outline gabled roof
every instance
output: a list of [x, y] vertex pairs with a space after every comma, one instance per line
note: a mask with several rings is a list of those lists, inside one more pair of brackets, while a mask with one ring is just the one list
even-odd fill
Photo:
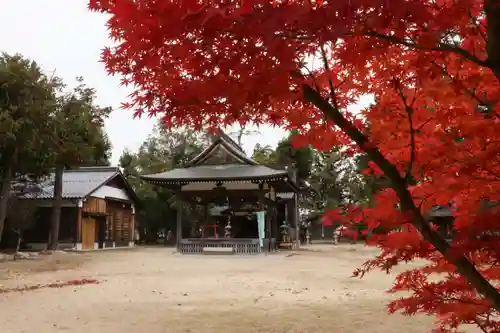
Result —
[[[65, 170], [63, 174], [63, 199], [81, 199], [86, 197], [116, 177], [121, 177], [124, 181], [125, 189], [130, 195], [134, 201], [139, 201], [135, 193], [128, 183], [118, 167], [99, 167], [82, 167], [77, 169]], [[40, 183], [41, 190], [39, 191], [27, 193], [23, 198], [30, 199], [53, 199], [54, 184], [54, 175], [52, 172], [47, 179], [41, 184]]]
[[[211, 145], [195, 157], [188, 163], [187, 168], [200, 165], [227, 164], [237, 164], [258, 165], [259, 163], [248, 157], [245, 153], [241, 146], [240, 146], [225, 133], [221, 130], [219, 130], [219, 134], [213, 137]], [[216, 163], [222, 159], [226, 163]]]
[[214, 137], [211, 145], [190, 161], [186, 168], [178, 168], [157, 174], [143, 175], [139, 178], [153, 184], [168, 186], [191, 182], [230, 181], [242, 181], [257, 180], [276, 182], [281, 182], [284, 186], [293, 191], [299, 190], [297, 186], [290, 176], [289, 172], [285, 170], [274, 169], [260, 164], [247, 156], [239, 145], [227, 135], [221, 131], [218, 135]]

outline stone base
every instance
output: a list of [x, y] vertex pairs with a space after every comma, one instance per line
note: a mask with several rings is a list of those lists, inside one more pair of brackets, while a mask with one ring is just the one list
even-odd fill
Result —
[[117, 247], [115, 242], [105, 242], [104, 241], [103, 246], [100, 250], [99, 246], [99, 242], [95, 242], [92, 249], [83, 249], [82, 244], [83, 243], [76, 243], [73, 248], [73, 250], [80, 251], [81, 251], [101, 250], [105, 249], [107, 250], [125, 248], [131, 248], [135, 247], [135, 243], [133, 242], [128, 242], [126, 246], [119, 246]]

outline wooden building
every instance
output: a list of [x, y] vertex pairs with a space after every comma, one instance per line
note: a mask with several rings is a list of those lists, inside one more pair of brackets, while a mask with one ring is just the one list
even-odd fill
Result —
[[[282, 239], [282, 230], [290, 231], [290, 227], [298, 227], [298, 198], [299, 188], [295, 180], [294, 172], [274, 169], [260, 164], [248, 157], [240, 146], [221, 131], [219, 136], [214, 136], [212, 144], [189, 162], [185, 168], [180, 168], [161, 173], [141, 176], [142, 180], [155, 185], [165, 187], [175, 191], [177, 200], [177, 222], [176, 239], [178, 251], [182, 253], [199, 253], [218, 250], [240, 254], [258, 253], [264, 251], [273, 251]], [[200, 206], [204, 212], [203, 222], [196, 226], [190, 221], [185, 221], [183, 217], [183, 209], [188, 204]]]
[[[77, 169], [65, 171], [63, 177], [63, 206], [61, 214], [59, 237], [59, 248], [73, 248], [77, 250], [84, 250], [134, 246], [135, 224], [135, 207], [138, 201], [137, 197], [118, 167], [85, 167]], [[46, 246], [49, 233], [53, 194], [53, 179], [49, 179], [42, 186], [42, 191], [26, 195], [26, 200], [35, 200], [38, 207], [34, 226], [24, 232], [23, 239], [29, 248], [40, 249]]]

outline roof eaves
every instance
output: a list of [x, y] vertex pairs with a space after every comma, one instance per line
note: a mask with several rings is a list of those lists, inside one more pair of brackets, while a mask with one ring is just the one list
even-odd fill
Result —
[[125, 186], [127, 191], [132, 195], [133, 200], [135, 204], [139, 204], [140, 202], [140, 200], [137, 194], [134, 190], [130, 184], [127, 179], [121, 171], [122, 170], [118, 170], [118, 172], [120, 176], [124, 181]]
[[158, 178], [153, 175], [143, 175], [139, 176], [140, 179], [148, 181], [153, 181], [161, 183], [170, 183], [175, 184], [173, 183], [195, 182], [193, 183], [200, 182], [212, 182], [219, 179], [223, 182], [251, 181], [254, 180], [281, 180], [287, 178], [289, 174], [283, 173], [277, 173], [277, 174], [262, 176], [240, 176], [236, 177], [224, 178], [223, 179], [210, 177], [196, 178], [186, 178], [166, 179]]

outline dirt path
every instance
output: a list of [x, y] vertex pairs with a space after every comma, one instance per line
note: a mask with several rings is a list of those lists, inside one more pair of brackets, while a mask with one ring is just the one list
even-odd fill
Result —
[[[348, 333], [365, 331], [368, 327], [371, 333], [410, 332], [428, 332], [433, 319], [424, 317], [406, 317], [386, 314], [385, 305], [390, 296], [383, 292], [392, 284], [392, 278], [380, 273], [371, 274], [362, 280], [350, 278], [353, 269], [375, 253], [361, 246], [344, 245], [336, 247], [325, 245], [316, 247], [314, 251], [301, 251], [291, 257], [284, 253], [268, 256], [237, 257], [233, 256], [182, 256], [164, 248], [153, 248], [60, 255], [22, 263], [0, 263], [0, 286], [13, 287], [22, 284], [46, 283], [62, 280], [86, 278], [105, 280], [102, 284], [41, 290], [0, 295], [0, 320], [3, 333], [41, 332], [45, 333], [64, 332], [84, 333], [92, 332], [115, 333], [141, 332], [156, 333], [197, 332], [210, 333], [248, 333], [255, 332], [320, 333], [325, 332]], [[53, 270], [60, 265], [61, 270]]]

